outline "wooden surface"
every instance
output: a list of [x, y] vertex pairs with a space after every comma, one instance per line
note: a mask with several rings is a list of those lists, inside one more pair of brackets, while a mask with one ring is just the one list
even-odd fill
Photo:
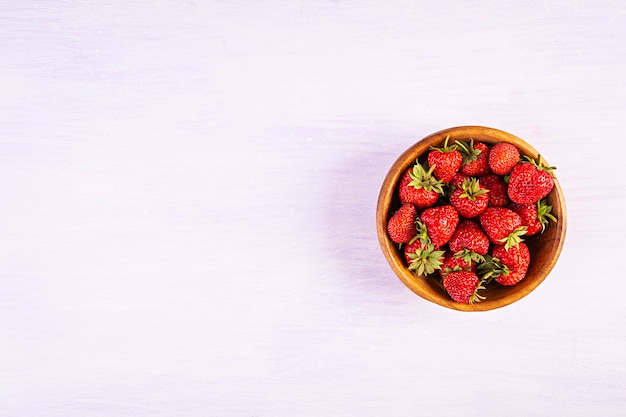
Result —
[[[0, 391], [0, 415], [13, 417], [186, 416], [625, 416], [626, 282], [621, 264], [625, 233], [622, 134], [626, 129], [626, 5], [617, 1], [442, 2], [410, 1], [251, 1], [128, 1], [4, 1], [0, 3]], [[474, 314], [453, 311], [418, 298], [395, 277], [378, 247], [375, 223], [376, 200], [384, 177], [396, 157], [418, 139], [447, 127], [472, 124], [500, 128], [526, 140], [554, 165], [567, 202], [568, 233], [561, 257], [549, 277], [527, 297], [505, 308]]]

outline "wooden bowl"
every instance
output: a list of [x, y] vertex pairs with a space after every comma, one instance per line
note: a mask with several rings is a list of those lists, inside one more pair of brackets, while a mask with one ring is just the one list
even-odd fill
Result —
[[529, 248], [531, 260], [526, 277], [516, 285], [508, 287], [492, 282], [481, 294], [487, 298], [479, 303], [464, 304], [453, 301], [446, 292], [438, 277], [418, 275], [408, 270], [404, 262], [403, 255], [396, 244], [389, 239], [386, 229], [387, 222], [390, 216], [400, 205], [396, 187], [403, 173], [423, 154], [428, 151], [431, 145], [436, 146], [441, 145], [449, 134], [449, 144], [457, 140], [466, 140], [471, 139], [493, 145], [499, 142], [508, 142], [517, 146], [521, 154], [537, 159], [539, 152], [523, 140], [509, 133], [497, 129], [478, 126], [459, 126], [433, 133], [416, 143], [399, 156], [390, 169], [383, 182], [377, 203], [376, 222], [378, 238], [383, 254], [396, 275], [408, 288], [421, 297], [432, 302], [451, 309], [466, 311], [486, 311], [506, 306], [526, 296], [538, 286], [548, 275], [556, 263], [564, 243], [566, 227], [566, 210], [564, 197], [559, 182], [555, 179], [555, 186], [547, 198], [557, 222], [551, 222], [544, 233], [531, 236], [525, 240]]

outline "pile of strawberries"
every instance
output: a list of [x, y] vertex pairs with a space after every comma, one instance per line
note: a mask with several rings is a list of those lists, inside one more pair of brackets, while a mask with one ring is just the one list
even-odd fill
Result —
[[474, 303], [486, 298], [480, 293], [493, 281], [504, 286], [514, 286], [525, 277], [531, 261], [528, 248], [524, 241], [527, 237], [544, 232], [550, 221], [556, 221], [545, 198], [554, 187], [554, 167], [545, 166], [540, 156], [538, 161], [522, 155], [517, 147], [503, 141], [492, 146], [470, 139], [457, 141], [450, 146], [448, 136], [441, 147], [431, 147], [424, 161], [418, 160], [402, 174], [397, 191], [402, 206], [391, 215], [387, 225], [387, 232], [391, 240], [399, 245], [409, 270], [421, 275], [440, 278], [449, 296], [458, 303]]

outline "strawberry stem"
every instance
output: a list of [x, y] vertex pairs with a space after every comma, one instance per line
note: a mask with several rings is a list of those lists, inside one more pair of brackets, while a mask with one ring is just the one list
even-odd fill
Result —
[[527, 160], [526, 161], [522, 160], [521, 163], [532, 163], [537, 169], [538, 170], [542, 170], [548, 172], [554, 179], [555, 177], [554, 172], [552, 171], [558, 169], [554, 166], [548, 166], [545, 162], [540, 154], [538, 156], [538, 161], [536, 161], [532, 158], [526, 155], [524, 155], [523, 159]]
[[547, 201], [544, 199], [537, 201], [537, 217], [541, 224], [542, 228], [541, 233], [543, 233], [548, 225], [550, 221], [556, 222], [557, 221], [556, 217], [551, 214], [552, 206], [547, 204]]
[[474, 141], [471, 137], [469, 143], [461, 141], [456, 142], [463, 157], [463, 165], [468, 164], [476, 160], [482, 151], [483, 150], [474, 148]]
[[431, 150], [436, 150], [445, 153], [451, 152], [455, 150], [459, 147], [455, 144], [448, 146], [448, 142], [450, 137], [448, 134], [445, 139], [443, 147], [436, 147], [431, 145], [429, 148]]
[[425, 224], [418, 218], [415, 220], [415, 224], [417, 231], [417, 232], [416, 236], [408, 243], [412, 243], [419, 239], [423, 247], [432, 244], [432, 242], [427, 232], [427, 228]]
[[478, 264], [484, 262], [485, 260], [484, 256], [477, 253], [468, 249], [462, 249], [454, 254], [454, 258], [462, 259], [470, 265], [474, 262]]
[[443, 182], [436, 179], [436, 178], [433, 174], [434, 166], [427, 170], [426, 169], [426, 164], [422, 165], [417, 160], [409, 174], [412, 180], [408, 185], [413, 187], [417, 189], [423, 188], [427, 191], [434, 191], [440, 194], [444, 194], [443, 186]]
[[477, 269], [479, 274], [481, 277], [481, 282], [488, 284], [497, 277], [502, 276], [508, 276], [510, 272], [509, 268], [498, 259], [490, 255], [485, 255], [485, 261], [479, 265]]
[[478, 179], [474, 177], [465, 178], [461, 186], [462, 191], [464, 192], [459, 195], [459, 198], [466, 198], [474, 202], [478, 196], [485, 194], [489, 192], [489, 190], [485, 188], [481, 188]]
[[428, 275], [434, 273], [434, 271], [440, 269], [443, 262], [445, 251], [435, 251], [433, 244], [429, 244], [424, 247], [418, 249], [413, 253], [409, 253], [408, 256], [411, 260], [408, 269], [415, 272], [419, 275]]
[[513, 246], [519, 247], [519, 243], [524, 241], [521, 236], [525, 235], [527, 232], [527, 226], [520, 226], [514, 230], [506, 237], [499, 240], [500, 242], [504, 243], [505, 249], [506, 251]]
[[481, 280], [471, 296], [470, 295], [469, 304], [479, 303], [477, 302], [483, 301], [486, 297], [478, 293], [479, 291], [484, 290], [487, 288], [484, 286], [484, 282], [485, 281]]

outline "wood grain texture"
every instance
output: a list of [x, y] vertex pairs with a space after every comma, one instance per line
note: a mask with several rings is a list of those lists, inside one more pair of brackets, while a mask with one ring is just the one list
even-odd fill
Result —
[[[78, 2], [48, 1], [0, 1], [0, 415], [5, 416], [69, 417], [100, 416], [456, 416], [621, 416], [625, 415], [626, 285], [619, 268], [626, 230], [621, 134], [626, 130], [626, 8], [618, 1], [439, 2], [413, 1], [107, 1]], [[554, 164], [567, 205], [567, 240], [550, 276], [529, 295], [503, 309], [465, 315], [420, 299], [395, 277], [377, 242], [375, 211], [379, 191], [389, 167], [406, 148], [432, 132], [456, 125], [492, 126], [523, 138]]]

